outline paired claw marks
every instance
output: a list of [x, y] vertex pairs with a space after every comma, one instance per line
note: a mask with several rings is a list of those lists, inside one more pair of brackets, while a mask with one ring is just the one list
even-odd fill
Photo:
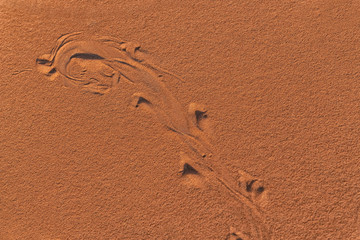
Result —
[[248, 173], [242, 170], [238, 170], [239, 177], [238, 179], [238, 183], [241, 193], [251, 199], [251, 201], [262, 207], [266, 206], [267, 200], [267, 191], [264, 185], [264, 181], [261, 179], [256, 178], [252, 176]]

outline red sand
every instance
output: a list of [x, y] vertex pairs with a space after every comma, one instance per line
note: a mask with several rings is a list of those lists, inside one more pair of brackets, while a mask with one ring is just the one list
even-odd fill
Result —
[[[121, 2], [113, 0], [89, 1], [0, 0], [0, 78], [0, 239], [221, 239], [266, 240], [327, 239], [360, 240], [360, 144], [360, 4], [355, 1], [217, 1], [160, 1], [150, 0]], [[49, 55], [61, 36], [67, 39]], [[111, 36], [112, 40], [98, 40], [103, 36]], [[75, 32], [83, 32], [78, 36], [66, 38]]]

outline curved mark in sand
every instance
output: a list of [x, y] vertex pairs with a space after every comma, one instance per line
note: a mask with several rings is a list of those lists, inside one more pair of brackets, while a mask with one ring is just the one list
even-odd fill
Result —
[[213, 153], [211, 142], [211, 125], [209, 121], [208, 112], [205, 106], [192, 103], [185, 112], [178, 101], [174, 98], [160, 78], [163, 74], [184, 81], [179, 77], [153, 64], [146, 56], [140, 45], [110, 37], [88, 37], [80, 33], [72, 33], [61, 36], [57, 41], [56, 45], [49, 54], [45, 54], [36, 59], [38, 70], [52, 80], [62, 75], [65, 86], [72, 86], [91, 93], [102, 95], [117, 89], [123, 84], [133, 84], [146, 91], [133, 93], [132, 106], [136, 109], [142, 109], [151, 113], [168, 129], [177, 134], [186, 147], [180, 155], [180, 166], [179, 173], [182, 179], [193, 186], [201, 186], [206, 182], [221, 186], [225, 189], [236, 199], [246, 207], [249, 227], [246, 231], [240, 232], [231, 227], [230, 239], [271, 239], [271, 233], [266, 223], [261, 208], [266, 202], [266, 190], [262, 181], [239, 169], [238, 179], [233, 179], [227, 169], [221, 166], [216, 166], [216, 157]]

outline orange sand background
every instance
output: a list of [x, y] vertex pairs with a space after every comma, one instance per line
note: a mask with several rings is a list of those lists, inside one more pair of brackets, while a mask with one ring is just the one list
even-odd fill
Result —
[[360, 189], [360, 3], [356, 1], [159, 1], [152, 0], [134, 1], [103, 0], [99, 1], [1, 1], [0, 7], [0, 239], [225, 239], [231, 225], [235, 227], [241, 222], [241, 210], [227, 192], [216, 187], [196, 188], [182, 185], [177, 174], [181, 147], [171, 133], [147, 113], [130, 111], [128, 105], [129, 89], [124, 88], [103, 96], [82, 93], [73, 88], [65, 88], [60, 80], [50, 81], [35, 70], [35, 58], [50, 51], [58, 37], [65, 33], [81, 31], [91, 34], [108, 35], [139, 43], [157, 58], [162, 67], [181, 76], [186, 83], [168, 82], [167, 86], [184, 107], [193, 102], [205, 104], [214, 127], [214, 144], [219, 156], [218, 163], [233, 172], [242, 169], [265, 181], [268, 192], [266, 218], [273, 231], [273, 239], [350, 239], [360, 239], [359, 223]]

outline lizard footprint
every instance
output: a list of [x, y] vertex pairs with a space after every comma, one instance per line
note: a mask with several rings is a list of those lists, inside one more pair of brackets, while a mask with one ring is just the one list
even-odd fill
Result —
[[251, 199], [254, 203], [262, 207], [264, 207], [267, 203], [267, 190], [264, 185], [265, 185], [263, 180], [261, 179], [256, 178], [248, 173], [242, 170], [239, 170], [238, 173], [239, 174], [238, 183], [242, 193], [244, 195]]

